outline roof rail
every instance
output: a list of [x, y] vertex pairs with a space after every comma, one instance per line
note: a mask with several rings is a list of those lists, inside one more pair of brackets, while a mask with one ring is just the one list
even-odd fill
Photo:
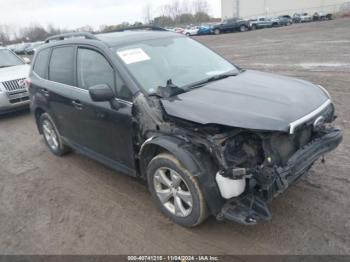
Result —
[[143, 26], [127, 27], [120, 29], [118, 29], [111, 32], [119, 32], [135, 30], [144, 30], [148, 31], [146, 30], [153, 31], [167, 31], [167, 30], [161, 27], [149, 25], [145, 25]]
[[49, 43], [51, 41], [57, 41], [64, 40], [68, 38], [81, 37], [85, 37], [85, 39], [98, 40], [100, 40], [92, 34], [87, 32], [73, 32], [71, 33], [66, 33], [58, 35], [56, 35], [49, 37], [45, 40], [45, 43]]

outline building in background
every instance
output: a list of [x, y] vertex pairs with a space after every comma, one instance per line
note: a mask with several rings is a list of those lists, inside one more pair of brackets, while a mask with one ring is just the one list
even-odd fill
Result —
[[249, 18], [261, 16], [272, 16], [288, 14], [291, 15], [295, 13], [306, 12], [312, 14], [316, 12], [329, 12], [333, 13], [338, 12], [341, 5], [346, 2], [349, 2], [350, 0], [221, 0], [221, 7], [222, 19], [237, 17]]

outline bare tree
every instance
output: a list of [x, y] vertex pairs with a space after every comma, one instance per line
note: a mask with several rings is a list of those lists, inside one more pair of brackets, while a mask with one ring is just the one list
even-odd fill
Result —
[[194, 13], [208, 13], [210, 8], [209, 9], [209, 4], [207, 0], [195, 0], [192, 2], [193, 6]]
[[4, 45], [9, 43], [11, 38], [11, 29], [9, 25], [0, 25], [0, 42]]
[[188, 14], [192, 13], [192, 8], [189, 2], [190, 1], [184, 0], [181, 3], [181, 13], [184, 14]]
[[152, 20], [152, 5], [149, 3], [145, 5], [143, 9], [143, 19], [145, 24], [150, 24]]

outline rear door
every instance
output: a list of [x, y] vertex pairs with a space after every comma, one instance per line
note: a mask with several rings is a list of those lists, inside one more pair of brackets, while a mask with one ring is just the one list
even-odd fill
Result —
[[74, 141], [79, 138], [80, 132], [76, 124], [76, 120], [79, 116], [76, 114], [76, 110], [72, 102], [73, 97], [72, 94], [72, 90], [76, 84], [75, 71], [75, 56], [76, 46], [72, 45], [65, 46], [59, 46], [53, 48], [48, 68], [48, 80], [41, 91], [48, 100], [48, 107], [58, 129], [61, 135], [65, 138]]

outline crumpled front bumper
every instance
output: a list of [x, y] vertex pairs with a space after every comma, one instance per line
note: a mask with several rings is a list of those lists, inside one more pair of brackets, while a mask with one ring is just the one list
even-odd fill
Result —
[[268, 191], [267, 196], [251, 190], [248, 190], [240, 196], [227, 201], [222, 208], [220, 213], [217, 218], [220, 219], [225, 219], [248, 225], [253, 225], [257, 223], [257, 220], [270, 220], [272, 216], [267, 204], [268, 201], [279, 194], [287, 190], [290, 186], [294, 184], [306, 175], [308, 170], [316, 160], [333, 150], [342, 142], [342, 133], [340, 129], [333, 128], [323, 131], [323, 135], [315, 139], [293, 154], [285, 167], [274, 167], [273, 173], [275, 178]]

